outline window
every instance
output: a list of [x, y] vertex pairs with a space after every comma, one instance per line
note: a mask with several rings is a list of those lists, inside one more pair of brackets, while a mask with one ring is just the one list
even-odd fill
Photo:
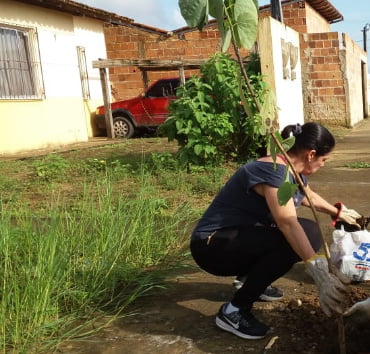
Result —
[[162, 79], [164, 80], [160, 80], [150, 88], [147, 92], [146, 96], [149, 97], [160, 97], [175, 96], [176, 94], [176, 90], [180, 84], [180, 80], [178, 79]]
[[88, 77], [87, 64], [86, 59], [85, 48], [80, 46], [77, 46], [78, 65], [79, 65], [80, 78], [82, 87], [83, 98], [86, 100], [90, 99], [89, 79]]
[[37, 35], [35, 29], [27, 29], [15, 27], [6, 27], [0, 24], [0, 99], [39, 99], [43, 97], [44, 93], [42, 78], [41, 64], [39, 58]]

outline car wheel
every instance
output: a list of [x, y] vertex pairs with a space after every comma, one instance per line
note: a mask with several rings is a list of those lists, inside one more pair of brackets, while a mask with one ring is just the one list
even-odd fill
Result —
[[115, 136], [115, 137], [120, 138], [131, 138], [134, 134], [134, 127], [130, 120], [128, 118], [124, 117], [114, 117], [113, 122], [113, 128]]

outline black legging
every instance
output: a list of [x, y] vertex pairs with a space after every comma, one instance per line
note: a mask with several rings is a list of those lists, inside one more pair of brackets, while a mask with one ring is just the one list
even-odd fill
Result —
[[[192, 240], [190, 246], [193, 258], [200, 267], [211, 274], [222, 276], [239, 276], [248, 275], [245, 283], [235, 294], [231, 302], [234, 306], [249, 310], [265, 289], [269, 285], [289, 271], [295, 263], [301, 260], [288, 243], [280, 230], [276, 227], [252, 226], [243, 226], [236, 229], [225, 229], [218, 231], [210, 238], [199, 240]], [[316, 253], [321, 248], [321, 238], [319, 229], [316, 223], [309, 219], [299, 218], [298, 219]]]

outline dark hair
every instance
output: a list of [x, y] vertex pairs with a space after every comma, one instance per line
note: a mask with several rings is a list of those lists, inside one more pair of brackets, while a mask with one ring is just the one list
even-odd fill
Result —
[[292, 152], [298, 152], [304, 150], [316, 150], [316, 155], [321, 156], [325, 155], [331, 152], [335, 145], [335, 139], [333, 136], [326, 128], [319, 124], [314, 122], [308, 122], [301, 126], [300, 124], [293, 125], [289, 125], [284, 128], [281, 133], [282, 138], [284, 139], [288, 138], [291, 134], [295, 137], [295, 143], [289, 151]]

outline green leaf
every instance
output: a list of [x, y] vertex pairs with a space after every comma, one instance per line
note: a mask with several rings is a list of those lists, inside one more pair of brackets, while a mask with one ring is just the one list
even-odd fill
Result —
[[195, 145], [194, 146], [194, 151], [196, 155], [200, 155], [200, 154], [203, 149], [202, 145], [198, 144], [197, 144]]
[[210, 15], [214, 17], [217, 20], [218, 28], [221, 37], [222, 43], [221, 47], [222, 52], [226, 52], [230, 45], [231, 39], [231, 33], [230, 29], [225, 28], [224, 7], [223, 0], [209, 0], [209, 11]]
[[222, 49], [221, 47], [222, 52], [226, 52], [228, 49], [230, 45], [232, 36], [231, 35], [231, 30], [229, 29], [227, 29], [223, 38], [222, 39]]
[[234, 15], [237, 45], [243, 48], [250, 49], [256, 41], [258, 28], [258, 11], [255, 4], [253, 0], [235, 0]]
[[289, 151], [293, 146], [295, 142], [295, 137], [293, 136], [291, 136], [281, 142], [282, 145], [285, 151]]
[[213, 17], [218, 20], [220, 19], [223, 23], [223, 0], [209, 0], [209, 14]]
[[284, 182], [279, 188], [277, 194], [278, 197], [278, 201], [280, 205], [286, 205], [286, 204], [298, 189], [298, 184], [294, 184], [290, 182]]
[[276, 155], [279, 153], [279, 149], [275, 141], [271, 136], [270, 138], [270, 153], [275, 164], [276, 162]]
[[179, 0], [180, 11], [188, 26], [191, 27], [196, 27], [201, 30], [208, 19], [208, 0]]
[[254, 4], [256, 7], [257, 11], [259, 11], [259, 7], [258, 0], [253, 0]]

